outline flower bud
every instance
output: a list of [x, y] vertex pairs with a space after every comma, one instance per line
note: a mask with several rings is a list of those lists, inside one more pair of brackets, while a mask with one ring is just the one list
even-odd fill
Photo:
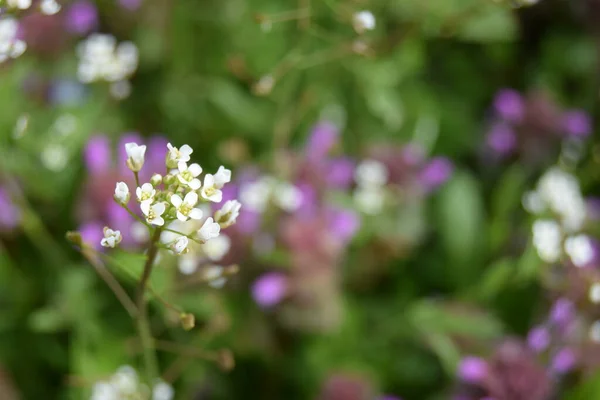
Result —
[[127, 204], [128, 203], [130, 198], [130, 194], [129, 189], [126, 183], [122, 182], [118, 182], [116, 185], [115, 189], [114, 198], [117, 202], [123, 205]]
[[65, 236], [67, 240], [77, 247], [83, 247], [83, 240], [80, 232], [76, 231], [68, 231]]
[[176, 180], [175, 176], [171, 174], [168, 174], [163, 177], [163, 183], [166, 185], [171, 185], [176, 182]]
[[192, 330], [195, 326], [195, 318], [193, 314], [185, 313], [181, 313], [180, 316], [180, 321], [182, 326], [184, 330], [188, 331]]
[[155, 174], [151, 177], [150, 182], [153, 186], [157, 186], [161, 184], [163, 179], [163, 177], [159, 174]]
[[126, 143], [125, 146], [126, 152], [128, 157], [127, 161], [127, 165], [130, 170], [134, 172], [139, 172], [143, 166], [145, 161], [146, 145], [139, 145], [135, 143]]

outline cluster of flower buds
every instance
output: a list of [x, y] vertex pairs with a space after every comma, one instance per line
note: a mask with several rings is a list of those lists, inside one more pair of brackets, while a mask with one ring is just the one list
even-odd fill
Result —
[[147, 400], [172, 400], [175, 393], [173, 387], [167, 383], [162, 381], [156, 382], [151, 388], [140, 381], [136, 370], [130, 366], [121, 366], [108, 380], [99, 381], [94, 384], [90, 400], [120, 400], [124, 399]]
[[[135, 196], [146, 225], [153, 229], [159, 228], [165, 234], [160, 241], [176, 255], [183, 255], [190, 251], [191, 243], [205, 244], [219, 237], [221, 229], [228, 227], [235, 223], [242, 205], [236, 200], [228, 200], [212, 216], [208, 215], [210, 211], [207, 203], [220, 203], [222, 199], [222, 189], [231, 179], [231, 171], [221, 166], [215, 174], [205, 174], [201, 182], [202, 167], [196, 163], [190, 163], [192, 148], [187, 145], [177, 148], [169, 143], [165, 163], [167, 173], [163, 176], [157, 173], [151, 176], [150, 182], [139, 183], [139, 173], [144, 166], [146, 155], [146, 146], [131, 142], [124, 145], [127, 155], [127, 167], [135, 174], [137, 187], [135, 191]], [[127, 206], [132, 195], [126, 182], [118, 182], [115, 187], [114, 200], [133, 215], [138, 215]], [[113, 247], [121, 241], [121, 232], [106, 228], [104, 232], [103, 246]], [[189, 233], [189, 228], [198, 225], [196, 229]]]

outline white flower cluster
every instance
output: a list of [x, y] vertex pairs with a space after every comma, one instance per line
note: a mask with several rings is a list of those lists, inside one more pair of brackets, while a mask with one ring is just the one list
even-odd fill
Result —
[[16, 58], [22, 55], [25, 51], [27, 47], [26, 43], [18, 38], [17, 35], [19, 26], [16, 19], [9, 17], [0, 18], [0, 63], [1, 63], [7, 60]]
[[117, 98], [125, 98], [130, 92], [128, 78], [131, 77], [138, 67], [138, 48], [131, 42], [123, 42], [117, 45], [116, 39], [112, 35], [95, 33], [91, 35], [78, 45], [77, 50], [79, 58], [78, 73], [79, 80], [84, 83], [90, 83], [100, 81], [111, 82], [111, 91]]
[[96, 382], [92, 389], [90, 400], [122, 400], [126, 399], [139, 400], [172, 400], [174, 397], [174, 390], [172, 386], [162, 381], [155, 383], [152, 389], [140, 382], [136, 370], [129, 366], [122, 366], [108, 380]]
[[533, 223], [533, 244], [542, 260], [551, 263], [559, 261], [564, 254], [568, 256], [573, 264], [578, 267], [582, 267], [588, 264], [593, 258], [595, 253], [591, 239], [587, 235], [580, 233], [584, 226], [587, 215], [587, 206], [576, 177], [557, 167], [553, 167], [540, 178], [536, 190], [525, 194], [523, 201], [524, 207], [534, 215], [550, 214], [550, 218], [541, 217]]
[[264, 176], [255, 181], [245, 183], [240, 186], [240, 199], [246, 208], [252, 211], [261, 213], [266, 210], [269, 205], [272, 204], [287, 212], [295, 212], [301, 205], [303, 200], [301, 190], [289, 182], [283, 181], [271, 176]]
[[353, 26], [356, 32], [360, 34], [364, 33], [366, 31], [375, 29], [376, 25], [376, 21], [375, 16], [369, 10], [364, 10], [359, 12], [354, 13], [352, 21]]
[[[40, 10], [43, 14], [48, 15], [53, 15], [59, 12], [61, 8], [60, 4], [57, 3], [56, 0], [41, 0], [39, 3]], [[17, 10], [25, 10], [29, 9], [32, 5], [32, 0], [6, 0], [5, 2], [6, 6], [10, 9]], [[3, 6], [4, 1], [0, 0], [0, 7]]]
[[[205, 174], [201, 181], [202, 167], [196, 163], [188, 164], [193, 150], [187, 144], [178, 149], [169, 143], [165, 165], [169, 173], [163, 177], [159, 174], [153, 175], [150, 181], [139, 185], [135, 191], [135, 196], [148, 227], [159, 227], [164, 230], [161, 236], [162, 243], [170, 248], [175, 255], [182, 255], [188, 253], [192, 243], [202, 244], [205, 253], [211, 254], [211, 242], [218, 239], [222, 228], [228, 227], [236, 222], [241, 206], [237, 200], [228, 200], [210, 217], [210, 208], [205, 205], [210, 202], [218, 203], [222, 201], [222, 189], [231, 179], [231, 171], [222, 166], [213, 174]], [[145, 162], [146, 146], [128, 142], [125, 146], [127, 157], [127, 167], [136, 174], [143, 168]], [[114, 198], [116, 202], [127, 208], [131, 196], [129, 188], [125, 182], [117, 182], [115, 189]], [[102, 246], [113, 247], [120, 242], [120, 233], [106, 228]]]
[[358, 208], [364, 213], [373, 215], [379, 213], [383, 208], [385, 200], [385, 186], [389, 178], [389, 174], [385, 165], [378, 161], [374, 160], [364, 160], [357, 167], [354, 174], [354, 178], [357, 184], [357, 187], [354, 193], [354, 200]]

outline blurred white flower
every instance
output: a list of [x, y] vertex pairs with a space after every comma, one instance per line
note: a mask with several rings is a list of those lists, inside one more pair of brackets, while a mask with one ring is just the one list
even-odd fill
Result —
[[591, 241], [589, 237], [580, 233], [579, 235], [568, 237], [565, 241], [565, 251], [569, 256], [571, 260], [576, 267], [583, 267], [590, 263], [593, 260], [595, 251]]
[[41, 0], [40, 5], [40, 9], [43, 14], [48, 15], [53, 15], [57, 13], [61, 10], [61, 6], [54, 0]]
[[203, 273], [204, 277], [207, 281], [209, 285], [214, 288], [221, 288], [225, 285], [226, 281], [226, 277], [224, 275], [224, 267], [217, 265], [211, 265], [204, 268]]
[[359, 186], [370, 187], [376, 187], [385, 185], [387, 182], [389, 173], [386, 166], [380, 162], [375, 160], [363, 160], [356, 168], [354, 177]]
[[241, 203], [236, 200], [227, 200], [223, 205], [220, 210], [216, 211], [214, 215], [217, 223], [219, 223], [222, 228], [228, 227], [235, 223], [239, 215], [241, 207]]
[[118, 230], [113, 230], [105, 226], [103, 232], [105, 237], [101, 240], [101, 244], [103, 247], [112, 248], [116, 247], [122, 240], [122, 236], [120, 231]]
[[91, 35], [84, 41], [78, 45], [79, 64], [78, 69], [78, 76], [80, 81], [84, 83], [89, 83], [97, 81], [102, 81], [115, 82], [124, 81], [134, 73], [138, 64], [138, 51], [136, 46], [130, 42], [123, 42], [117, 46], [116, 40], [113, 36], [106, 34], [96, 34]]
[[271, 185], [269, 181], [263, 178], [256, 181], [243, 184], [240, 188], [239, 198], [244, 207], [252, 211], [263, 212], [266, 207], [271, 194]]
[[175, 194], [171, 197], [170, 201], [176, 209], [177, 214], [177, 218], [181, 221], [186, 221], [190, 218], [198, 220], [202, 218], [203, 212], [199, 209], [195, 207], [198, 201], [198, 197], [197, 193], [193, 192], [188, 192], [183, 200], [179, 195]]
[[215, 223], [212, 217], [209, 217], [204, 223], [202, 227], [197, 232], [199, 239], [206, 242], [219, 236], [220, 230], [220, 225], [217, 223]]
[[25, 10], [31, 7], [32, 3], [32, 0], [7, 0], [6, 2], [9, 8], [16, 8], [21, 10]]
[[0, 64], [10, 58], [16, 58], [23, 54], [27, 47], [26, 43], [17, 37], [19, 26], [17, 20], [11, 17], [0, 18]]
[[152, 392], [152, 400], [172, 400], [174, 397], [174, 390], [172, 386], [165, 382], [161, 381], [154, 385]]
[[68, 163], [69, 159], [69, 155], [67, 149], [64, 145], [56, 143], [52, 143], [45, 147], [41, 154], [40, 153], [41, 160], [45, 167], [52, 171], [59, 172], [65, 169]]
[[600, 320], [596, 320], [591, 326], [589, 332], [589, 338], [593, 341], [599, 344], [600, 340]]
[[193, 149], [189, 145], [185, 144], [179, 148], [172, 146], [170, 142], [167, 144], [168, 150], [166, 162], [166, 166], [169, 168], [177, 168], [179, 162], [184, 162], [186, 163], [190, 161], [190, 156], [193, 152]]
[[589, 290], [588, 295], [589, 300], [594, 304], [599, 304], [600, 302], [600, 283], [597, 282], [593, 284], [592, 285]]
[[202, 170], [201, 166], [195, 162], [189, 166], [184, 162], [182, 161], [178, 163], [178, 172], [177, 177], [180, 183], [188, 187], [193, 190], [198, 190], [201, 186], [201, 182], [197, 177], [201, 174]]
[[382, 211], [385, 201], [385, 191], [381, 188], [376, 187], [370, 188], [365, 187], [363, 188], [359, 187], [354, 193], [354, 201], [358, 209], [363, 212], [367, 214], [374, 215], [379, 213]]
[[365, 10], [357, 12], [353, 15], [353, 26], [356, 32], [360, 34], [366, 31], [375, 29], [376, 25], [376, 20], [374, 15], [370, 11]]
[[211, 260], [214, 261], [220, 261], [229, 251], [231, 247], [231, 240], [228, 236], [224, 235], [220, 235], [208, 241], [202, 246], [203, 253]]
[[198, 260], [196, 255], [191, 253], [187, 253], [178, 258], [178, 268], [181, 273], [185, 275], [190, 275], [196, 272], [198, 267]]
[[561, 242], [562, 238], [561, 229], [558, 223], [553, 220], [536, 220], [533, 225], [533, 244], [536, 249], [539, 256], [543, 261], [551, 263], [558, 261], [561, 255]]
[[302, 192], [295, 186], [289, 183], [285, 182], [280, 182], [277, 186], [273, 194], [274, 198], [274, 202], [282, 209], [285, 211], [290, 212], [296, 211], [302, 203]]
[[150, 224], [160, 226], [164, 225], [164, 220], [162, 217], [165, 211], [166, 207], [164, 203], [160, 202], [152, 205], [148, 202], [144, 202], [139, 206], [146, 217], [146, 221]]
[[558, 167], [553, 167], [546, 172], [540, 179], [537, 189], [537, 193], [550, 210], [556, 213], [566, 231], [570, 232], [574, 232], [581, 229], [585, 220], [587, 211], [585, 200], [582, 195], [579, 183], [576, 177], [564, 171]]
[[146, 146], [137, 144], [132, 142], [133, 143], [126, 143], [125, 147], [128, 158], [127, 163], [128, 168], [134, 172], [139, 172], [144, 165], [145, 159]]

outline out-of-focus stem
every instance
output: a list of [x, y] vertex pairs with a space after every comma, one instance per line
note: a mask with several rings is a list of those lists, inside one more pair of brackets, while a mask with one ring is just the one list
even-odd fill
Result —
[[147, 308], [148, 304], [145, 296], [148, 283], [156, 257], [158, 253], [158, 243], [162, 229], [157, 228], [151, 238], [147, 254], [147, 259], [139, 283], [137, 297], [138, 318], [137, 318], [139, 334], [143, 349], [143, 355], [147, 382], [152, 383], [159, 377], [158, 367], [148, 315]]

